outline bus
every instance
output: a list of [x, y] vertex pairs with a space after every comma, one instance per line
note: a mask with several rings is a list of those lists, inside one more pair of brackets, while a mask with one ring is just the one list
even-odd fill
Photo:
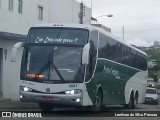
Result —
[[105, 105], [122, 105], [130, 109], [136, 108], [137, 103], [143, 103], [145, 100], [145, 95], [148, 75], [147, 62], [147, 54], [132, 46], [125, 44], [113, 35], [98, 27], [95, 27], [91, 25], [69, 24], [42, 24], [31, 27], [26, 38], [26, 41], [17, 43], [13, 46], [11, 54], [11, 61], [16, 62], [16, 55], [18, 48], [23, 47], [23, 53], [21, 62], [20, 77], [20, 88], [19, 94], [21, 102], [35, 102], [39, 104], [40, 108], [44, 111], [51, 111], [55, 107], [65, 106], [68, 107], [85, 107], [93, 111], [100, 111]]

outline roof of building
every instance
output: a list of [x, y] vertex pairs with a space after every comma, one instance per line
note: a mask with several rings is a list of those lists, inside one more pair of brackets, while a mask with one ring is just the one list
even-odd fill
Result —
[[13, 33], [4, 32], [0, 31], [0, 38], [3, 39], [7, 40], [11, 40], [24, 41], [26, 39], [26, 35], [19, 34]]

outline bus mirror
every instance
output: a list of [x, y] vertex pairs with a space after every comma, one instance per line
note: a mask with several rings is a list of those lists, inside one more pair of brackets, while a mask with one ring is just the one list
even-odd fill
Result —
[[11, 56], [11, 62], [16, 62], [16, 57], [18, 48], [23, 47], [24, 43], [23, 42], [19, 42], [17, 43], [12, 47]]
[[89, 62], [89, 55], [90, 47], [90, 43], [88, 43], [84, 46], [82, 56], [82, 64], [88, 64]]

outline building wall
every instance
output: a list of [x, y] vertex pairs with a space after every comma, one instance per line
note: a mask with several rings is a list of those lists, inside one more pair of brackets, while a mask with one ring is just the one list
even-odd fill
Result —
[[[59, 23], [64, 23], [62, 22], [71, 23], [79, 23], [79, 17], [80, 7], [80, 3], [74, 0], [51, 0], [50, 4], [54, 6], [49, 9], [52, 11], [56, 11], [58, 12], [53, 12], [55, 13], [51, 14], [51, 21], [53, 21]], [[84, 12], [83, 21], [87, 21], [86, 20], [88, 21], [83, 23], [85, 24], [90, 24], [91, 13], [91, 9], [88, 7], [84, 5], [84, 10], [83, 8]]]
[[[10, 32], [15, 33], [23, 34], [27, 34], [29, 27], [36, 23], [48, 22], [48, 0], [44, 1], [45, 0], [23, 0], [23, 10], [22, 14], [18, 13], [18, 0], [14, 0], [14, 2], [13, 11], [9, 11], [8, 8], [8, 0], [1, 0], [1, 5], [0, 16], [4, 16], [2, 17], [0, 17], [0, 31]], [[42, 5], [44, 8], [44, 15], [43, 20], [39, 20], [38, 17], [38, 5]]]
[[[74, 0], [23, 0], [23, 10], [22, 14], [18, 13], [18, 0], [14, 0], [14, 4], [13, 11], [9, 11], [8, 8], [8, 0], [0, 0], [0, 31], [4, 32], [20, 34], [26, 35], [30, 27], [35, 24], [48, 23], [79, 23], [79, 19], [78, 15], [80, 11], [80, 3]], [[19, 100], [19, 91], [20, 71], [20, 66], [22, 53], [23, 49], [18, 50], [17, 58], [17, 62], [10, 62], [10, 57], [11, 49], [14, 44], [18, 42], [18, 40], [14, 39], [10, 40], [4, 39], [2, 39], [0, 35], [0, 49], [2, 49], [3, 59], [1, 65], [1, 73], [2, 83], [3, 97], [6, 98], [10, 98], [13, 100]], [[84, 21], [88, 20], [91, 18], [90, 9], [91, 8], [85, 7], [85, 12]], [[42, 6], [44, 11], [43, 12], [43, 20], [39, 20], [38, 15], [38, 6]], [[7, 55], [5, 60], [4, 50], [7, 50]], [[91, 22], [89, 21], [84, 24], [88, 24]]]
[[[17, 62], [10, 62], [10, 57], [11, 49], [14, 44], [18, 42], [18, 41], [0, 39], [0, 48], [3, 48], [2, 55], [3, 53], [2, 68], [2, 76], [1, 76], [3, 81], [2, 81], [3, 97], [6, 98], [11, 98], [13, 100], [18, 100], [19, 87], [20, 75], [20, 64], [22, 52], [22, 49], [18, 51], [17, 58]], [[7, 50], [7, 54], [5, 58], [4, 50]]]
[[4, 49], [0, 48], [0, 96], [2, 96], [2, 90], [3, 92], [2, 86], [3, 88], [2, 77], [2, 58], [3, 60], [2, 56], [3, 58], [2, 54], [2, 50]]
[[[0, 31], [10, 32], [15, 33], [23, 34], [26, 35], [30, 27], [35, 24], [47, 23], [51, 22], [51, 23], [55, 22], [56, 23], [79, 23], [79, 19], [78, 15], [80, 11], [80, 3], [74, 0], [23, 0], [23, 10], [22, 14], [18, 13], [18, 0], [14, 0], [14, 2], [13, 11], [9, 11], [8, 8], [8, 0], [1, 0], [0, 15], [4, 17], [0, 17]], [[87, 20], [89, 20], [91, 17], [91, 13], [90, 8], [86, 7], [85, 8], [84, 7], [85, 11], [84, 21]], [[38, 15], [39, 11], [38, 10], [38, 6], [42, 6], [43, 8], [43, 20], [39, 20]], [[85, 24], [89, 24], [91, 22], [87, 21], [89, 22], [85, 22]]]

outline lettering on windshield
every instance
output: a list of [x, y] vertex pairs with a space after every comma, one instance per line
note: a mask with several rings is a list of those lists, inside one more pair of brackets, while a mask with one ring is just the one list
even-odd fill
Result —
[[78, 44], [79, 39], [77, 38], [72, 39], [66, 38], [48, 38], [50, 37], [43, 38], [37, 37], [35, 41], [35, 43], [59, 43], [66, 44], [64, 43], [71, 44]]

